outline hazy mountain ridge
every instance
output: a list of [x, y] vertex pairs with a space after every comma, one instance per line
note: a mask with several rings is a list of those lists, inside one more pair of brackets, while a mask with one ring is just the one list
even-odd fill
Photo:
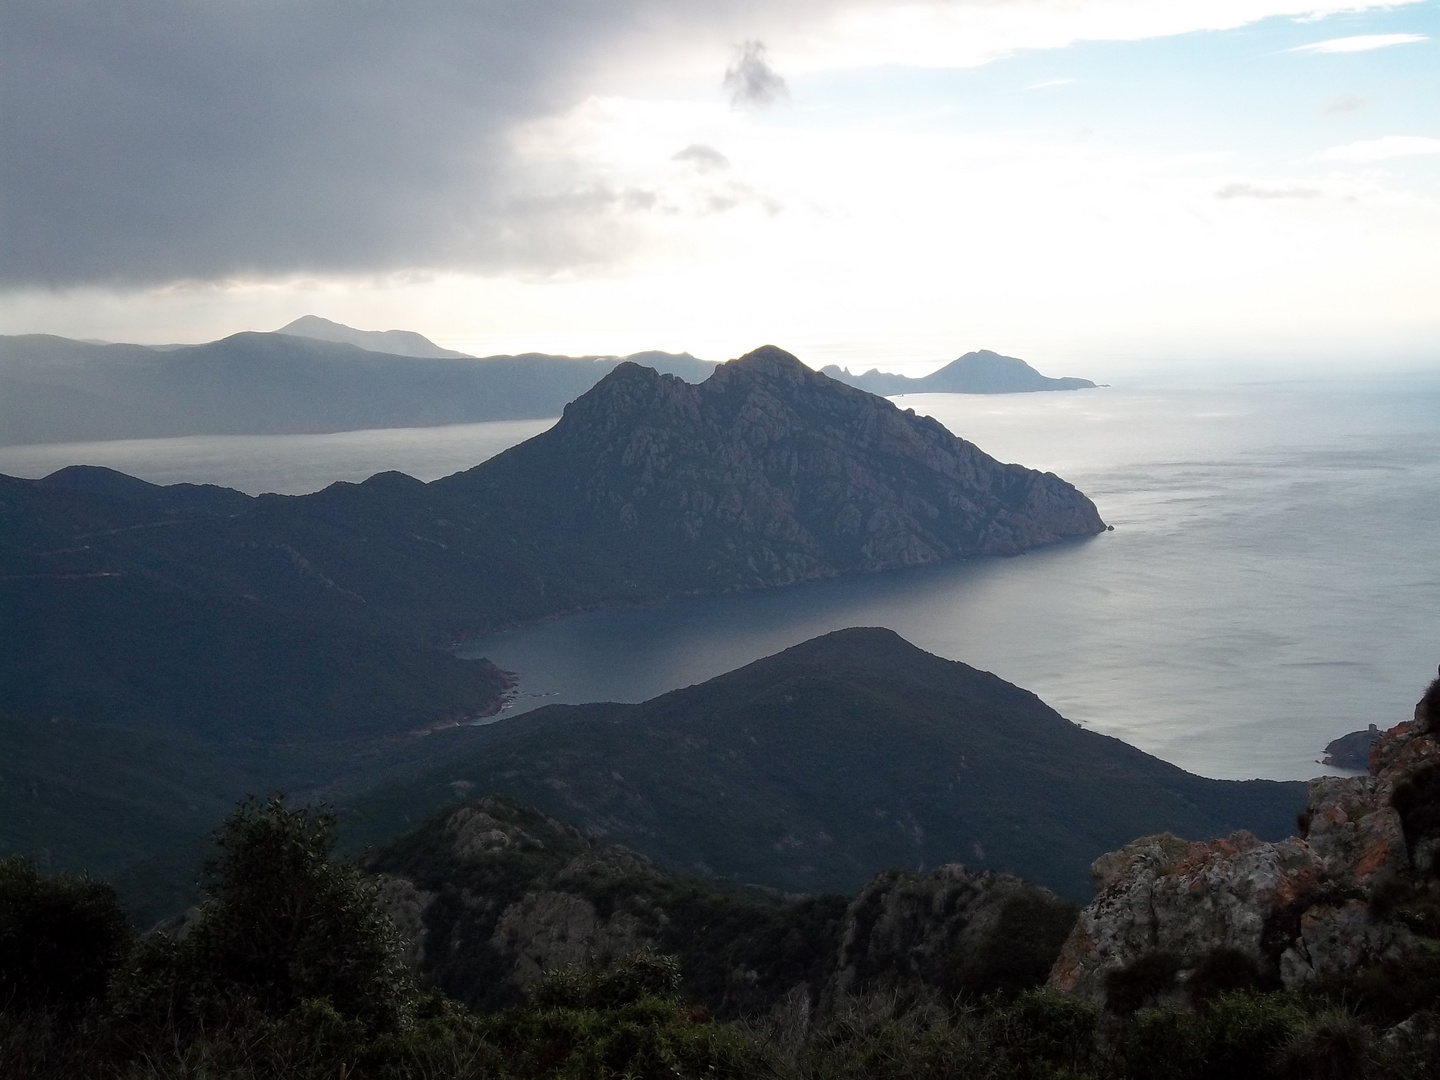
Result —
[[469, 358], [470, 354], [443, 348], [417, 332], [405, 330], [364, 331], [311, 314], [296, 319], [274, 331], [278, 334], [304, 337], [349, 344], [371, 351], [395, 355], [428, 358]]
[[1028, 392], [1093, 388], [1097, 385], [1089, 380], [1070, 377], [1055, 378], [1044, 376], [1024, 361], [987, 350], [978, 350], [967, 353], [927, 376], [917, 378], [870, 369], [862, 374], [854, 374], [835, 365], [827, 366], [821, 370], [830, 377], [875, 394], [886, 396], [917, 393], [949, 393], [982, 394]]
[[[45, 335], [0, 337], [0, 444], [208, 435], [321, 433], [370, 428], [409, 427], [551, 417], [624, 360], [618, 357], [565, 357], [540, 354], [479, 358], [393, 355], [354, 344], [281, 333], [242, 333], [215, 342], [159, 349], [136, 345], [83, 343]], [[716, 366], [685, 354], [637, 353], [647, 363], [693, 381], [705, 378]]]

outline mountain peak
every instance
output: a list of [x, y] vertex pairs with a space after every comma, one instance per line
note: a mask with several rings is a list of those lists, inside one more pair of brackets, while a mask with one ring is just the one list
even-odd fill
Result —
[[465, 358], [466, 354], [440, 347], [419, 333], [405, 330], [364, 331], [311, 314], [307, 314], [290, 322], [275, 332], [284, 335], [348, 344], [368, 351], [421, 358]]
[[525, 520], [554, 520], [557, 531], [585, 536], [592, 552], [609, 549], [637, 580], [665, 577], [661, 590], [758, 588], [844, 573], [924, 564], [969, 554], [1006, 554], [1106, 530], [1094, 506], [1086, 497], [1058, 477], [1000, 463], [929, 419], [814, 372], [786, 351], [768, 345], [727, 363], [699, 386], [624, 363], [567, 408], [553, 429], [441, 484], [478, 485], [505, 496]]

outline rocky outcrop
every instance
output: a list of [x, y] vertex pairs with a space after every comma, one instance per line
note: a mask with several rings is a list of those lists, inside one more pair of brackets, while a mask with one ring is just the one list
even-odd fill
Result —
[[824, 374], [868, 392], [887, 396], [917, 393], [951, 393], [984, 394], [1084, 389], [1096, 387], [1093, 381], [1074, 377], [1052, 378], [1044, 376], [1023, 360], [998, 354], [988, 349], [967, 353], [927, 376], [915, 378], [872, 369], [861, 374], [853, 374], [834, 365], [822, 368]]
[[1367, 770], [1370, 752], [1380, 733], [1378, 727], [1372, 723], [1367, 730], [1351, 732], [1337, 738], [1326, 745], [1322, 763], [1329, 766], [1360, 771]]
[[1257, 970], [1291, 988], [1413, 953], [1438, 931], [1433, 913], [1440, 895], [1434, 869], [1440, 842], [1440, 741], [1429, 728], [1424, 700], [1415, 719], [1380, 735], [1371, 750], [1368, 776], [1319, 778], [1311, 782], [1297, 837], [1267, 844], [1242, 831], [1220, 840], [1190, 843], [1168, 834], [1143, 838], [1096, 860], [1092, 870], [1097, 896], [1082, 912], [1050, 975], [1051, 986], [1104, 1002], [1108, 982], [1147, 956], [1170, 957], [1180, 985], [1219, 950], [1238, 952], [1254, 961]]
[[997, 989], [1014, 989], [1042, 980], [1075, 917], [1076, 905], [1013, 875], [971, 869], [952, 863], [928, 872], [889, 871], [878, 875], [863, 887], [845, 913], [835, 971], [821, 1000], [829, 1003], [840, 996], [887, 991], [936, 990], [947, 997], [975, 996]]
[[764, 1013], [785, 997], [824, 1007], [853, 995], [883, 992], [975, 998], [994, 989], [1019, 989], [1042, 981], [1075, 919], [1075, 904], [1011, 875], [947, 865], [928, 871], [890, 871], [874, 877], [854, 898], [793, 896], [670, 871], [625, 848], [605, 844], [509, 798], [487, 796], [430, 822], [378, 858], [379, 895], [398, 925], [414, 970], [425, 980], [481, 1008], [514, 1002], [551, 972], [574, 967], [607, 966], [650, 948], [678, 956], [687, 992], [720, 1015]]

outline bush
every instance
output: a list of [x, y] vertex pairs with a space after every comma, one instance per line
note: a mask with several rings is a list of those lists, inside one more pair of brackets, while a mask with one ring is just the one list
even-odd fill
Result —
[[1192, 1004], [1200, 1008], [1218, 995], [1239, 990], [1278, 989], [1279, 980], [1256, 959], [1243, 951], [1231, 948], [1217, 948], [1208, 953], [1186, 982], [1186, 992]]
[[327, 998], [342, 1017], [361, 1021], [372, 1031], [403, 1024], [415, 995], [394, 925], [379, 905], [375, 885], [332, 855], [334, 819], [330, 812], [288, 808], [281, 797], [262, 803], [252, 799], [241, 804], [218, 832], [219, 856], [206, 865], [206, 900], [198, 921], [180, 947], [184, 960], [198, 977], [224, 991], [241, 990], [267, 1012], [284, 1013], [310, 998]]
[[1130, 1015], [1147, 1003], [1152, 1003], [1175, 988], [1180, 965], [1179, 958], [1167, 952], [1157, 951], [1145, 954], [1126, 966], [1107, 972], [1105, 979], [1107, 1009], [1121, 1015]]
[[1348, 1080], [1361, 1074], [1370, 1040], [1370, 1032], [1353, 1014], [1342, 1009], [1330, 1009], [1318, 1015], [1291, 1036], [1280, 1049], [1277, 1056], [1281, 1074], [1289, 1080]]
[[41, 876], [27, 860], [13, 858], [0, 860], [0, 1008], [21, 1012], [45, 1012], [63, 1019], [75, 1019], [104, 994], [110, 978], [135, 938], [110, 885], [71, 875]]
[[601, 1009], [625, 1006], [646, 996], [669, 1000], [678, 1000], [681, 980], [678, 959], [646, 949], [629, 955], [606, 967], [566, 967], [550, 973], [530, 992], [531, 1001], [541, 1008]]

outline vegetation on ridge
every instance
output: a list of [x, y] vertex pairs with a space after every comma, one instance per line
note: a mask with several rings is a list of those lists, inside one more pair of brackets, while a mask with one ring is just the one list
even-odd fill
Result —
[[[483, 1015], [415, 986], [400, 966], [400, 941], [376, 905], [376, 888], [330, 854], [328, 818], [273, 802], [242, 807], [221, 832], [222, 854], [211, 870], [212, 897], [184, 927], [136, 940], [104, 886], [74, 878], [45, 879], [17, 860], [0, 864], [0, 1075], [44, 1079], [158, 1080], [182, 1076], [240, 1080], [431, 1080], [755, 1078], [790, 1080], [900, 1080], [980, 1076], [992, 1080], [1197, 1080], [1331, 1078], [1418, 1080], [1440, 1069], [1440, 1018], [1435, 1014], [1437, 965], [1433, 956], [1303, 993], [1220, 987], [1190, 1004], [1175, 998], [1115, 1012], [1038, 988], [1017, 988], [981, 999], [949, 999], [915, 988], [837, 998], [819, 1010], [805, 994], [789, 994], [763, 1014], [721, 1022], [691, 1002], [679, 965], [660, 954], [639, 952], [602, 965], [556, 969], [517, 1006]], [[1391, 987], [1384, 1005], [1357, 990], [1379, 976]]]

